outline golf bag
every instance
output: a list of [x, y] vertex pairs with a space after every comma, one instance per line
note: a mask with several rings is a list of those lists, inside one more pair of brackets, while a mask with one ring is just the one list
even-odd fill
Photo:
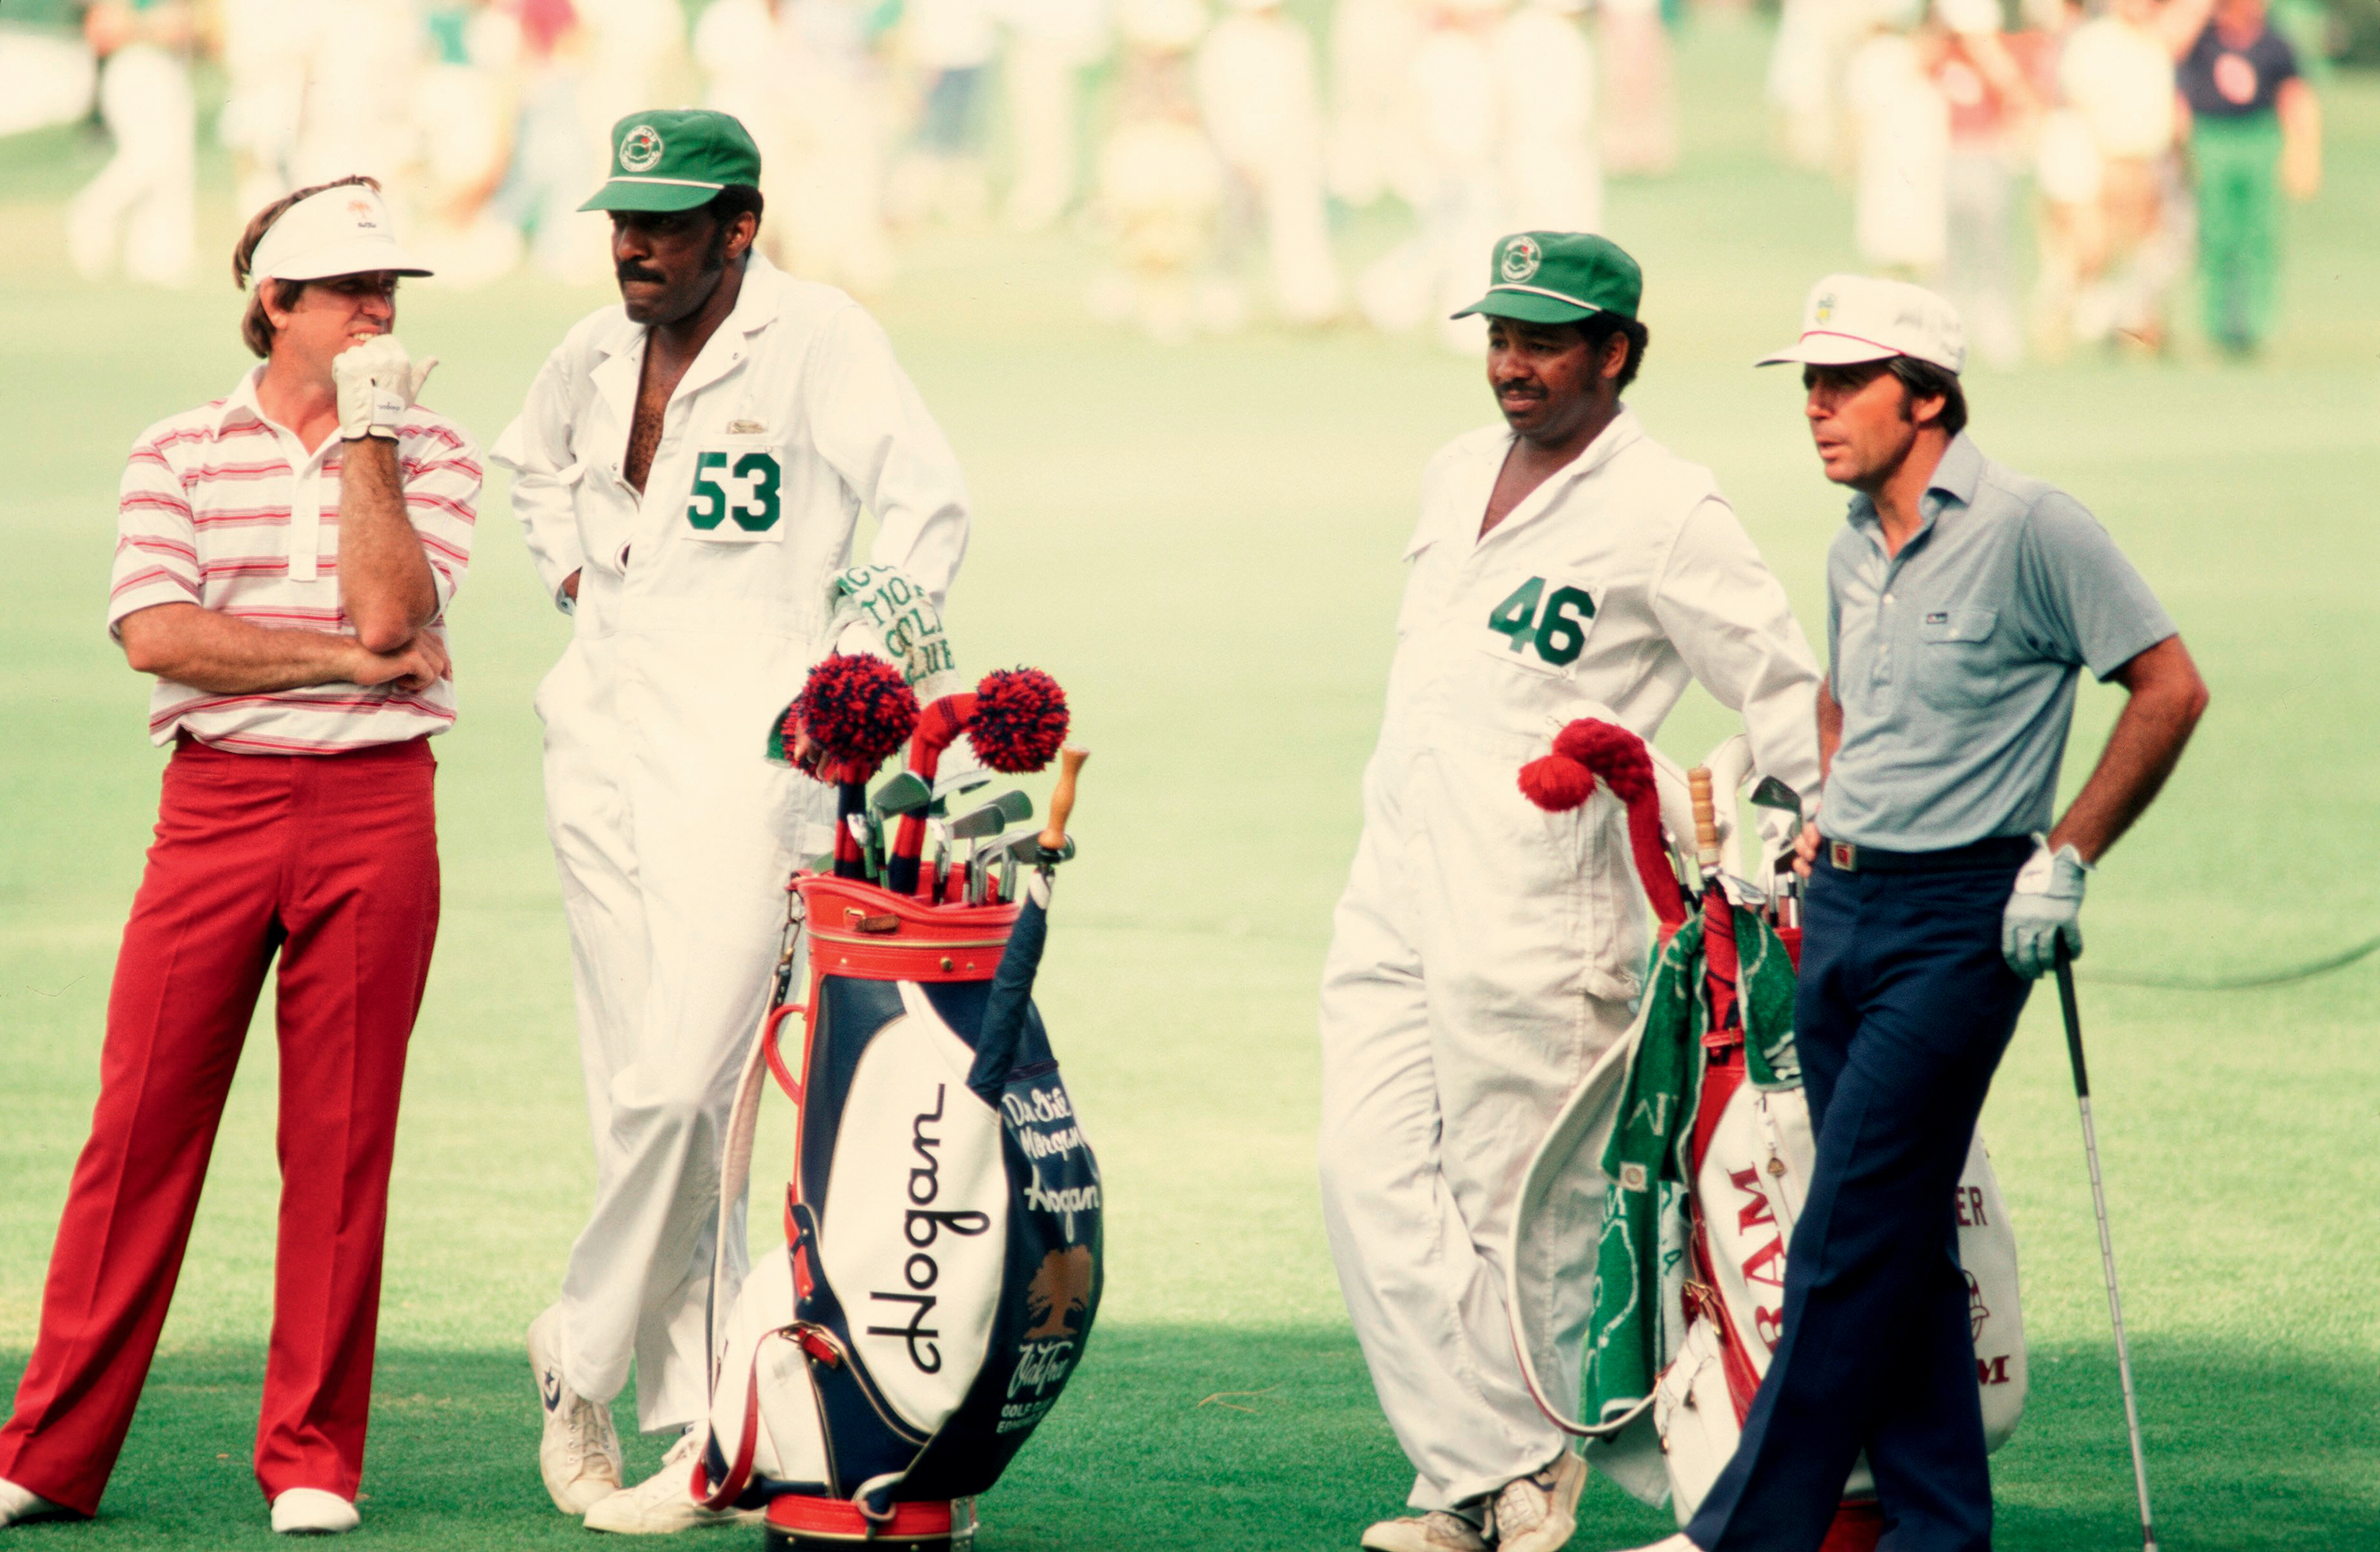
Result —
[[[1637, 868], [1661, 923], [1659, 946], [1634, 1025], [1588, 1073], [1544, 1139], [1524, 1179], [1507, 1264], [1507, 1301], [1524, 1376], [1547, 1417], [1585, 1442], [1585, 1456], [1643, 1502], [1670, 1502], [1685, 1525], [1732, 1454], [1754, 1395], [1780, 1337], [1786, 1252], [1815, 1168], [1815, 1139], [1791, 1040], [1792, 985], [1801, 933], [1746, 907], [1755, 895], [1738, 879], [1722, 882], [1735, 780], [1752, 774], [1739, 763], [1722, 788], [1731, 798], [1718, 813], [1704, 793], [1691, 821], [1704, 884], [1699, 900], [1680, 887], [1687, 869], [1674, 818], [1664, 835], [1658, 758], [1616, 725], [1575, 721], [1521, 784], [1542, 806], [1575, 806], [1601, 786], [1624, 803]], [[1996, 1449], [2014, 1429], [2024, 1401], [2026, 1376], [2013, 1235], [1980, 1138], [1974, 1140], [1957, 1191], [1960, 1256], [1968, 1279], [1986, 1441]], [[1854, 1470], [1825, 1552], [1866, 1552], [1883, 1529], [1864, 1460]], [[1587, 1359], [1583, 1375], [1561, 1371], [1583, 1340]]]
[[[747, 1186], [759, 1107], [771, 1073], [795, 1103], [798, 1131], [785, 1207], [786, 1244], [760, 1257], [728, 1306], [723, 1247], [714, 1279], [713, 1376], [709, 1444], [691, 1486], [694, 1497], [714, 1508], [766, 1506], [770, 1547], [786, 1549], [860, 1542], [892, 1548], [965, 1547], [973, 1540], [975, 1496], [988, 1490], [1061, 1394], [1093, 1322], [1102, 1285], [1100, 1180], [1028, 991], [1040, 947], [1048, 879], [1037, 878], [1023, 902], [953, 908], [847, 878], [797, 874], [799, 943], [788, 947], [783, 984], [807, 989], [769, 1014], [746, 1065], [725, 1147], [719, 1244], [745, 1231], [732, 1218]], [[798, 1052], [781, 1045], [786, 1029], [800, 1031]]]

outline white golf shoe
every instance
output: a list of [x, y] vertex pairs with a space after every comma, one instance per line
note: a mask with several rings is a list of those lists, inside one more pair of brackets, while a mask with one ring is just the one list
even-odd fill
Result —
[[1444, 1510], [1433, 1510], [1428, 1513], [1377, 1522], [1366, 1530], [1359, 1545], [1367, 1552], [1488, 1552], [1490, 1546], [1478, 1528], [1459, 1515]]
[[1556, 1552], [1566, 1545], [1575, 1530], [1575, 1509], [1584, 1486], [1587, 1469], [1582, 1458], [1566, 1449], [1548, 1467], [1506, 1485], [1496, 1497], [1490, 1523], [1497, 1536], [1497, 1552]]
[[623, 1484], [623, 1457], [608, 1404], [589, 1401], [566, 1387], [560, 1362], [560, 1310], [558, 1305], [547, 1309], [528, 1328], [528, 1350], [538, 1385], [543, 1417], [540, 1456], [541, 1477], [556, 1508], [565, 1514], [581, 1515], [592, 1505], [619, 1492]]
[[13, 1482], [0, 1478], [0, 1528], [42, 1520], [72, 1517], [74, 1511], [45, 1498]]
[[603, 1498], [586, 1512], [584, 1522], [588, 1530], [626, 1534], [664, 1534], [693, 1529], [759, 1522], [764, 1517], [762, 1510], [707, 1511], [691, 1497], [691, 1473], [702, 1447], [703, 1431], [698, 1428], [688, 1430], [666, 1455], [659, 1471], [645, 1482]]
[[270, 1523], [273, 1532], [281, 1534], [322, 1535], [344, 1534], [358, 1529], [361, 1518], [353, 1503], [327, 1490], [301, 1487], [285, 1490], [272, 1500]]

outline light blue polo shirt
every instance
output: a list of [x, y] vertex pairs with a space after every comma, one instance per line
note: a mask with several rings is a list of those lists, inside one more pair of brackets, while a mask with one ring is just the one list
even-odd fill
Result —
[[1963, 431], [1950, 442], [1921, 502], [1922, 526], [1896, 557], [1889, 557], [1872, 500], [1857, 494], [1828, 554], [1829, 690], [1843, 710], [1842, 736], [1825, 786], [1819, 826], [1827, 838], [1896, 851], [1930, 851], [2048, 830], [2080, 667], [2102, 679], [2178, 631], [2148, 588], [2091, 514], [2068, 494], [1985, 458]]

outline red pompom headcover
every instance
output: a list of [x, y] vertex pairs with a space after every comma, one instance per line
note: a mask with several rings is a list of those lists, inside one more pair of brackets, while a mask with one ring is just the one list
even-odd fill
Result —
[[1069, 726], [1069, 712], [1063, 691], [1053, 678], [1037, 668], [991, 671], [977, 685], [973, 716], [966, 729], [968, 741], [987, 767], [1006, 774], [1041, 770], [1062, 747]]
[[1579, 719], [1566, 725], [1555, 739], [1552, 753], [1524, 766], [1519, 775], [1520, 789], [1532, 803], [1551, 812], [1578, 807], [1591, 795], [1598, 778], [1626, 808], [1633, 853], [1640, 877], [1658, 917], [1674, 925], [1686, 919], [1686, 907], [1661, 833], [1658, 789], [1651, 761], [1641, 740], [1627, 729], [1594, 719]]
[[788, 712], [784, 737], [789, 748], [803, 733], [821, 750], [819, 773], [821, 780], [863, 780], [912, 734], [920, 715], [917, 698], [899, 670], [885, 660], [869, 655], [834, 653], [816, 664]]

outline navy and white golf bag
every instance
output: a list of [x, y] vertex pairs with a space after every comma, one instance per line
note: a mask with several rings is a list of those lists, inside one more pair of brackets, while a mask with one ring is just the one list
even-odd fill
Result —
[[[807, 948], [806, 1000], [771, 1012], [747, 1063], [724, 1152], [721, 1246], [745, 1228], [729, 1220], [745, 1193], [759, 1103], [771, 1073], [795, 1103], [798, 1134], [786, 1198], [786, 1243], [762, 1255], [727, 1307], [723, 1248], [715, 1276], [711, 1434], [691, 1491], [710, 1507], [765, 1507], [771, 1549], [864, 1542], [893, 1548], [965, 1547], [975, 1529], [974, 1497], [989, 1489], [1064, 1389], [1095, 1316], [1102, 1284], [1100, 1179], [1029, 993], [1043, 936], [1048, 877], [1031, 877], [1023, 901], [945, 905], [850, 878], [797, 875]], [[799, 1052], [781, 1049], [784, 1028], [801, 1031]]]

